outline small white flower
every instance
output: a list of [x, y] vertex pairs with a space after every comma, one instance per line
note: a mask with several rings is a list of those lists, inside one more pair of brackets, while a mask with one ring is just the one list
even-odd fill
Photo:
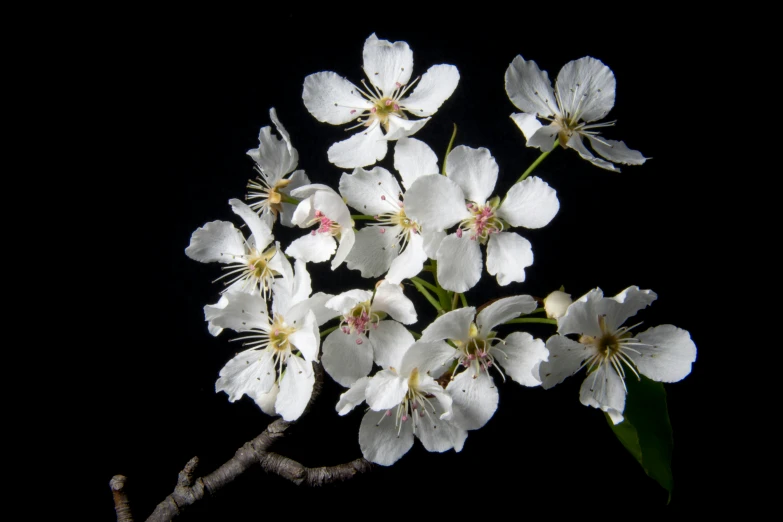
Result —
[[406, 214], [428, 230], [444, 230], [458, 224], [456, 232], [445, 237], [438, 246], [436, 253], [438, 280], [443, 288], [457, 292], [466, 292], [480, 280], [483, 262], [480, 245], [487, 244], [487, 272], [497, 276], [498, 284], [502, 286], [525, 280], [524, 268], [534, 263], [532, 249], [529, 241], [515, 233], [506, 231], [510, 227], [540, 228], [549, 223], [559, 210], [559, 202], [554, 189], [537, 177], [530, 177], [512, 186], [504, 200], [497, 197], [490, 198], [498, 176], [498, 165], [487, 149], [458, 146], [452, 150], [447, 159], [446, 176], [436, 175], [420, 176], [406, 192]]
[[[249, 181], [247, 200], [253, 202], [248, 206], [256, 211], [265, 223], [271, 228], [279, 214], [282, 225], [291, 226], [291, 215], [294, 211], [295, 205], [283, 202], [281, 195], [289, 195], [290, 190], [311, 183], [303, 170], [294, 171], [298, 163], [298, 151], [292, 146], [289, 134], [277, 118], [275, 108], [270, 108], [270, 117], [282, 139], [273, 136], [271, 127], [267, 126], [261, 128], [259, 135], [259, 148], [248, 150], [247, 154], [256, 162], [255, 170], [259, 173], [255, 180]], [[292, 172], [291, 177], [284, 177]]]
[[308, 234], [292, 242], [286, 250], [286, 254], [306, 262], [325, 262], [334, 254], [331, 265], [332, 270], [336, 269], [345, 259], [355, 242], [355, 233], [351, 216], [348, 208], [340, 195], [328, 186], [317, 184], [311, 184], [292, 190], [292, 196], [304, 198], [297, 206], [292, 218], [292, 223], [302, 228], [318, 226]]
[[[323, 364], [326, 371], [336, 382], [347, 387], [370, 373], [374, 361], [381, 366], [387, 367], [394, 366], [394, 361], [398, 361], [413, 342], [406, 342], [411, 335], [402, 324], [412, 324], [418, 319], [413, 304], [403, 293], [399, 285], [382, 282], [377, 288], [374, 294], [364, 290], [351, 290], [336, 296], [326, 303], [327, 307], [343, 315], [339, 328], [328, 335], [323, 344]], [[395, 320], [384, 320], [387, 314]]]
[[[369, 87], [362, 79], [362, 89], [334, 72], [319, 72], [306, 77], [302, 96], [305, 106], [315, 118], [322, 122], [339, 125], [354, 121], [358, 123], [349, 129], [359, 127], [363, 129], [349, 139], [333, 144], [328, 151], [329, 162], [341, 167], [352, 168], [370, 165], [384, 158], [387, 152], [387, 141], [412, 135], [420, 129], [454, 91], [459, 81], [459, 74], [455, 66], [442, 64], [433, 66], [420, 78], [410, 81], [413, 68], [413, 53], [406, 42], [391, 42], [379, 39], [373, 33], [365, 42], [363, 51], [364, 71], [370, 83]], [[424, 119], [408, 120], [408, 114]], [[418, 82], [416, 88], [408, 95], [409, 90]]]
[[[585, 159], [606, 170], [620, 171], [612, 162], [635, 165], [644, 163], [646, 159], [640, 152], [630, 149], [621, 141], [610, 140], [600, 137], [596, 129], [612, 126], [614, 122], [593, 123], [603, 118], [614, 105], [616, 81], [613, 72], [600, 61], [591, 57], [585, 57], [568, 63], [559, 72], [554, 91], [546, 72], [542, 72], [534, 61], [525, 61], [521, 56], [517, 56], [508, 67], [505, 76], [506, 91], [513, 104], [523, 112], [510, 115], [513, 120], [523, 133], [527, 141], [527, 146], [539, 148], [543, 151], [552, 151], [557, 140], [561, 146], [574, 149]], [[609, 161], [596, 158], [584, 145], [582, 138], [587, 138], [595, 151]], [[545, 127], [535, 117], [551, 122]]]
[[[630, 326], [622, 326], [625, 321], [658, 298], [654, 292], [631, 286], [612, 298], [604, 298], [601, 289], [595, 289], [573, 303], [558, 321], [558, 334], [548, 338], [546, 345], [550, 352], [549, 361], [541, 364], [539, 369], [543, 388], [549, 389], [586, 366], [588, 374], [580, 389], [580, 401], [585, 405], [599, 408], [608, 414], [615, 424], [622, 422], [627, 390], [625, 386], [626, 366], [637, 379], [639, 372], [655, 381], [677, 382], [689, 374], [697, 352], [688, 332], [670, 325], [661, 325], [635, 335], [630, 331], [641, 323]], [[564, 336], [568, 334], [580, 335], [578, 343]]]
[[571, 295], [559, 290], [550, 293], [544, 300], [544, 307], [548, 318], [556, 319], [561, 317], [566, 313], [567, 308], [572, 304]]
[[453, 399], [454, 423], [467, 430], [479, 429], [492, 417], [497, 407], [498, 393], [489, 371], [496, 371], [504, 381], [506, 376], [525, 386], [539, 386], [538, 367], [549, 356], [544, 343], [525, 332], [515, 332], [500, 340], [492, 329], [524, 313], [531, 313], [536, 307], [536, 301], [529, 295], [520, 295], [497, 300], [476, 315], [475, 307], [467, 307], [449, 312], [439, 317], [423, 331], [419, 343], [427, 344], [448, 339], [455, 348], [444, 343], [426, 347], [426, 353], [419, 354], [420, 346], [414, 345], [410, 351], [410, 357], [419, 357], [418, 367], [422, 371], [438, 375], [452, 367], [451, 379], [446, 389]]

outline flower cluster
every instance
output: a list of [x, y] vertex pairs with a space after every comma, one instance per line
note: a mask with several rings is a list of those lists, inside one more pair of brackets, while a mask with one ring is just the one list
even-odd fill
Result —
[[[624, 379], [645, 377], [670, 383], [686, 377], [697, 354], [688, 332], [666, 324], [637, 333], [624, 322], [657, 298], [653, 292], [632, 287], [609, 299], [598, 288], [574, 301], [561, 289], [542, 299], [518, 293], [469, 306], [467, 294], [487, 271], [501, 288], [526, 281], [525, 269], [534, 263], [533, 247], [523, 230], [547, 227], [561, 208], [555, 189], [539, 177], [524, 175], [504, 194], [495, 192], [500, 169], [489, 149], [450, 145], [441, 161], [429, 145], [411, 136], [423, 127], [457, 88], [460, 76], [454, 65], [436, 65], [412, 80], [413, 54], [407, 43], [379, 40], [374, 33], [365, 41], [362, 88], [332, 72], [319, 72], [304, 78], [303, 105], [319, 121], [332, 124], [354, 123], [357, 134], [328, 148], [328, 159], [343, 170], [335, 184], [315, 184], [298, 167], [299, 154], [273, 108], [269, 112], [273, 127], [261, 128], [258, 148], [248, 151], [258, 176], [248, 184], [247, 204], [232, 198], [229, 206], [245, 223], [247, 234], [228, 221], [211, 221], [194, 232], [185, 253], [194, 260], [224, 264], [220, 300], [203, 308], [209, 331], [216, 336], [228, 328], [244, 346], [220, 371], [215, 387], [233, 402], [247, 394], [265, 413], [293, 421], [303, 415], [313, 393], [317, 363], [345, 390], [336, 402], [336, 412], [344, 416], [364, 402], [367, 409], [359, 425], [359, 446], [366, 459], [382, 465], [392, 465], [419, 439], [428, 452], [461, 451], [469, 433], [489, 423], [499, 404], [499, 384], [508, 381], [548, 389], [585, 367], [587, 375], [579, 393], [582, 404], [602, 409], [616, 423], [622, 422], [627, 390]], [[590, 56], [570, 63], [561, 70], [554, 89], [535, 63], [517, 56], [506, 71], [506, 88], [511, 102], [523, 112], [511, 115], [531, 147], [551, 152], [557, 144], [572, 149], [597, 166], [615, 171], [614, 163], [641, 164], [646, 159], [620, 142], [601, 138], [595, 130], [614, 103], [615, 78], [609, 68]], [[307, 264], [330, 262], [331, 269], [360, 272], [353, 285], [336, 295], [316, 291]], [[277, 224], [308, 230], [285, 247], [273, 238]], [[436, 318], [420, 326], [412, 289], [434, 308]], [[518, 329], [527, 322], [547, 323], [558, 331], [545, 340]], [[393, 169], [373, 164], [386, 156], [390, 140], [393, 144]], [[583, 145], [584, 137], [604, 159], [595, 158]]]

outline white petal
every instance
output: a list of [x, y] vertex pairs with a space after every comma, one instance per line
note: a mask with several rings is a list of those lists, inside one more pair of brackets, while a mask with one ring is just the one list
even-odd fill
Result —
[[549, 358], [539, 366], [539, 378], [544, 389], [549, 389], [560, 383], [566, 378], [576, 373], [580, 368], [584, 360], [594, 354], [594, 349], [587, 345], [579, 343], [561, 335], [553, 335], [546, 342], [546, 348], [549, 353]]
[[556, 101], [547, 72], [541, 71], [534, 61], [526, 61], [518, 54], [507, 69], [505, 75], [505, 88], [510, 99], [515, 106], [526, 113], [536, 113], [541, 116], [551, 116], [558, 113]]
[[415, 138], [400, 138], [395, 145], [394, 156], [394, 167], [401, 176], [402, 182], [407, 190], [415, 180], [422, 176], [432, 174], [437, 174], [440, 172], [437, 162], [437, 157], [433, 150], [425, 143]]
[[239, 332], [249, 330], [253, 328], [268, 330], [269, 321], [266, 308], [266, 301], [260, 295], [234, 291], [224, 293], [228, 302], [222, 307], [208, 305], [204, 307], [205, 319], [218, 327], [231, 329]]
[[336, 252], [337, 243], [331, 235], [324, 233], [310, 233], [293, 241], [285, 251], [286, 255], [299, 259], [306, 262], [323, 262], [328, 260]]
[[229, 401], [233, 402], [246, 394], [253, 397], [257, 394], [269, 392], [276, 379], [276, 374], [272, 358], [273, 352], [269, 350], [255, 350], [251, 349], [238, 354], [227, 363], [220, 371], [220, 377], [216, 382], [215, 388], [216, 392], [225, 391], [229, 396]]
[[603, 300], [599, 307], [600, 312], [606, 315], [606, 324], [608, 328], [615, 330], [625, 323], [627, 319], [635, 315], [640, 310], [648, 306], [657, 299], [657, 294], [649, 290], [641, 290], [636, 286], [631, 286], [618, 293], [615, 297]]
[[[291, 191], [311, 183], [304, 170], [297, 170], [288, 178], [290, 182], [287, 187], [286, 187], [278, 191], [289, 196]], [[292, 218], [296, 205], [283, 202], [282, 205], [282, 211], [280, 214], [280, 220], [281, 224], [287, 227], [293, 227]]]
[[471, 240], [468, 234], [463, 234], [462, 238], [458, 238], [455, 234], [449, 234], [441, 243], [436, 255], [438, 280], [442, 288], [460, 293], [469, 290], [480, 280], [482, 269], [482, 255], [478, 241]]
[[256, 212], [239, 199], [232, 199], [228, 201], [234, 213], [240, 216], [245, 222], [250, 230], [255, 247], [260, 251], [265, 250], [268, 245], [272, 242], [273, 238], [272, 232], [268, 225], [261, 220]]
[[420, 373], [441, 375], [448, 367], [451, 362], [459, 357], [460, 352], [443, 341], [429, 342], [418, 341], [405, 352], [400, 368], [400, 373], [404, 375], [409, 375], [414, 368], [418, 368]]
[[424, 228], [421, 233], [424, 242], [423, 247], [428, 258], [432, 259], [436, 258], [437, 251], [442, 241], [446, 237], [446, 233], [444, 230]]
[[539, 375], [539, 366], [548, 359], [549, 353], [542, 339], [536, 339], [526, 332], [515, 332], [506, 337], [504, 344], [497, 346], [497, 350], [502, 350], [505, 354], [500, 353], [496, 350], [492, 350], [496, 355], [496, 360], [513, 380], [525, 386], [536, 386], [542, 384]]
[[413, 68], [413, 54], [407, 43], [402, 41], [393, 43], [386, 40], [379, 40], [374, 33], [365, 41], [363, 52], [363, 69], [370, 82], [381, 91], [384, 96], [390, 96], [395, 89], [397, 84], [406, 85], [410, 79]]
[[448, 385], [446, 389], [453, 399], [453, 412], [452, 423], [466, 430], [472, 430], [482, 428], [492, 416], [497, 408], [498, 400], [498, 392], [492, 379], [486, 372], [481, 371], [476, 375], [469, 369], [457, 375]]
[[262, 393], [257, 390], [248, 390], [246, 395], [250, 396], [263, 412], [269, 415], [277, 415], [278, 413], [275, 408], [276, 399], [279, 393], [279, 386], [275, 383], [269, 391], [265, 393]]
[[448, 339], [464, 341], [468, 339], [470, 326], [473, 321], [475, 314], [475, 307], [465, 307], [452, 311], [448, 312], [440, 316], [422, 332], [422, 336], [418, 342], [427, 343]]
[[320, 72], [306, 76], [302, 95], [305, 107], [319, 121], [336, 125], [347, 123], [358, 117], [360, 113], [371, 108], [372, 104], [359, 94], [358, 89], [349, 81], [333, 72]]
[[580, 400], [582, 404], [600, 409], [608, 413], [616, 414], [620, 414], [624, 411], [625, 399], [626, 393], [622, 379], [607, 362], [593, 372], [587, 375], [580, 389]]
[[339, 294], [326, 302], [325, 306], [342, 314], [348, 314], [357, 304], [370, 301], [372, 297], [372, 292], [358, 289], [353, 289]]
[[506, 322], [523, 314], [528, 314], [537, 308], [537, 304], [535, 299], [528, 295], [519, 295], [496, 300], [479, 312], [476, 319], [476, 323], [479, 329], [479, 333], [482, 337], [486, 337], [493, 328], [498, 325]]
[[692, 364], [696, 360], [697, 350], [688, 332], [671, 325], [662, 325], [647, 330], [635, 336], [640, 342], [648, 346], [631, 345], [640, 355], [629, 350], [625, 352], [635, 363], [639, 372], [654, 380], [664, 382], [676, 382], [682, 379], [690, 373]]
[[[349, 387], [359, 379], [368, 375], [372, 369], [373, 355], [373, 349], [364, 335], [346, 334], [338, 329], [329, 334], [323, 342], [321, 361], [325, 370], [336, 382], [345, 387]], [[356, 340], [361, 341], [359, 345]]]
[[453, 448], [457, 452], [461, 451], [467, 436], [467, 431], [455, 425], [450, 421], [439, 419], [442, 412], [440, 405], [436, 403], [434, 413], [431, 412], [431, 416], [425, 415], [419, 418], [415, 435], [418, 437], [427, 451], [434, 452], [443, 452]]
[[361, 276], [366, 278], [377, 277], [383, 274], [387, 271], [398, 254], [398, 247], [394, 246], [397, 241], [395, 229], [401, 230], [401, 227], [382, 227], [373, 225], [364, 227], [355, 234], [355, 243], [345, 260], [349, 269], [361, 271]]
[[452, 65], [441, 64], [430, 67], [417, 84], [411, 94], [402, 100], [402, 105], [405, 110], [418, 117], [433, 115], [445, 101], [452, 95], [458, 84], [460, 76], [456, 67]]
[[399, 368], [405, 353], [414, 343], [414, 339], [404, 326], [394, 321], [385, 320], [378, 323], [377, 327], [370, 330], [369, 335], [369, 340], [372, 346], [375, 362], [379, 365], [385, 368]]
[[222, 221], [215, 221], [204, 224], [204, 227], [199, 228], [192, 234], [189, 246], [185, 250], [186, 255], [192, 259], [202, 262], [213, 262], [230, 263], [242, 260], [238, 257], [245, 254], [244, 238], [241, 232], [228, 222]]
[[405, 324], [411, 324], [417, 322], [417, 316], [413, 302], [404, 294], [400, 284], [382, 283], [376, 289], [375, 296], [372, 303], [372, 309], [376, 312], [386, 312], [395, 320]]
[[403, 422], [399, 430], [395, 423], [395, 415], [387, 416], [385, 412], [377, 412], [370, 410], [365, 415], [360, 426], [359, 435], [360, 448], [365, 459], [380, 465], [389, 466], [393, 464], [409, 451], [413, 444], [414, 438], [411, 421]]
[[543, 126], [537, 119], [535, 114], [521, 113], [514, 113], [510, 115], [510, 117], [522, 132], [526, 140], [528, 140]]
[[350, 211], [343, 200], [341, 195], [336, 192], [332, 189], [327, 187], [328, 190], [316, 190], [312, 195], [313, 208], [322, 212], [325, 216], [341, 225], [344, 229], [352, 226], [353, 222], [350, 216]]
[[339, 245], [331, 264], [331, 269], [334, 270], [344, 261], [354, 246], [355, 240], [355, 231], [351, 228], [343, 228], [340, 236]]
[[566, 309], [566, 313], [558, 319], [558, 333], [565, 335], [575, 333], [580, 335], [597, 336], [602, 335], [599, 325], [598, 316], [602, 314], [607, 307], [603, 300], [603, 293], [600, 287], [592, 290], [575, 301]]
[[363, 377], [355, 382], [348, 390], [341, 395], [336, 407], [338, 414], [342, 416], [346, 414], [365, 401], [365, 391], [370, 379], [369, 377]]
[[593, 149], [600, 155], [613, 162], [634, 165], [639, 165], [645, 163], [646, 159], [639, 151], [629, 149], [624, 142], [588, 136]]
[[603, 118], [614, 105], [616, 83], [614, 75], [610, 69], [600, 61], [591, 57], [583, 57], [583, 58], [569, 62], [560, 70], [556, 82], [556, 88], [559, 94], [562, 105], [561, 110], [581, 121], [590, 122]]
[[396, 140], [413, 135], [421, 129], [431, 118], [427, 118], [415, 120], [405, 119], [393, 114], [389, 116], [387, 133], [385, 135], [385, 139], [388, 141]]
[[259, 148], [248, 150], [247, 154], [258, 164], [261, 174], [270, 185], [274, 184], [296, 168], [298, 161], [298, 153], [291, 143], [290, 136], [278, 119], [274, 107], [270, 111], [270, 117], [283, 139], [278, 138], [271, 133], [271, 127], [267, 126], [261, 128], [259, 135]]
[[398, 284], [404, 280], [415, 276], [421, 272], [424, 264], [428, 257], [424, 249], [424, 240], [421, 234], [414, 233], [410, 237], [404, 251], [391, 262], [386, 276], [386, 280], [391, 283]]
[[337, 194], [332, 188], [327, 185], [321, 184], [309, 184], [291, 190], [290, 194], [294, 197], [301, 198], [309, 198], [319, 192], [324, 192], [333, 194]]
[[340, 179], [339, 186], [339, 191], [348, 205], [356, 209], [362, 214], [376, 215], [388, 213], [398, 213], [400, 208], [398, 203], [402, 191], [396, 180], [389, 171], [381, 167], [376, 167], [369, 171], [361, 168], [355, 168], [352, 174], [343, 174]]
[[540, 127], [527, 141], [526, 146], [531, 147], [538, 148], [544, 152], [550, 151], [554, 149], [560, 128], [558, 125], [553, 123], [548, 125]]
[[498, 165], [488, 149], [484, 148], [476, 149], [461, 145], [453, 149], [447, 158], [446, 171], [448, 178], [456, 183], [461, 187], [466, 199], [483, 205], [492, 195], [498, 176]]
[[513, 232], [502, 232], [491, 236], [487, 246], [487, 272], [492, 275], [497, 275], [498, 285], [505, 286], [513, 282], [523, 282], [525, 278], [525, 268], [533, 264], [533, 254], [530, 242], [526, 239]]
[[531, 229], [541, 228], [549, 223], [559, 211], [559, 201], [555, 190], [538, 177], [533, 176], [513, 185], [498, 210], [498, 215], [515, 227], [521, 226]]
[[620, 169], [616, 167], [611, 163], [599, 158], [597, 158], [585, 147], [580, 134], [574, 133], [569, 140], [566, 147], [576, 150], [582, 158], [601, 168], [612, 171], [620, 172]]
[[454, 182], [442, 175], [426, 175], [417, 179], [405, 193], [405, 209], [406, 215], [430, 231], [446, 229], [458, 223], [471, 215], [467, 209], [463, 190]]
[[387, 152], [387, 142], [380, 126], [376, 123], [362, 130], [345, 140], [333, 144], [327, 151], [328, 160], [338, 167], [351, 168], [367, 166], [383, 159]]
[[309, 310], [303, 321], [296, 325], [298, 329], [289, 336], [290, 343], [297, 348], [308, 362], [317, 361], [320, 342], [319, 332], [315, 315], [312, 311]]
[[[221, 295], [219, 301], [213, 305], [207, 305], [204, 307], [205, 317], [214, 317], [216, 311], [224, 309], [228, 303], [228, 300], [225, 295]], [[211, 335], [218, 336], [223, 330], [223, 328], [213, 324], [210, 319], [206, 319], [208, 322], [208, 330]], [[243, 286], [243, 282], [237, 280], [228, 290], [234, 289], [234, 291], [240, 291]]]
[[305, 318], [308, 312], [313, 312], [315, 316], [317, 326], [321, 326], [326, 322], [334, 318], [338, 315], [335, 311], [325, 306], [325, 303], [335, 296], [319, 292], [311, 297], [294, 305], [287, 313], [286, 319], [290, 318], [297, 321], [297, 325], [300, 318]]
[[287, 421], [294, 421], [300, 417], [311, 398], [315, 378], [311, 363], [307, 362], [296, 356], [290, 356], [287, 361], [287, 366], [280, 384], [280, 390], [275, 403], [275, 410]]
[[380, 371], [371, 378], [366, 389], [366, 400], [371, 409], [377, 411], [383, 411], [398, 406], [403, 400], [408, 390], [408, 381], [407, 377], [400, 376], [396, 371], [386, 370]]

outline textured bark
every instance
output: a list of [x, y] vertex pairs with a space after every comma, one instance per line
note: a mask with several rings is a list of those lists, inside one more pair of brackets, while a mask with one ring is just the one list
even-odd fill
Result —
[[124, 489], [126, 478], [122, 475], [115, 475], [110, 482], [110, 486], [112, 490], [117, 518], [117, 522], [133, 522], [133, 518], [131, 512], [127, 495]]

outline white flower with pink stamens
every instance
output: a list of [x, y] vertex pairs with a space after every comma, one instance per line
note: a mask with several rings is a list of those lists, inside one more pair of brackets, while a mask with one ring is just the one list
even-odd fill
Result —
[[488, 149], [459, 146], [452, 150], [447, 159], [445, 175], [427, 175], [418, 178], [406, 192], [406, 214], [428, 230], [444, 230], [458, 224], [457, 230], [443, 239], [435, 252], [438, 280], [443, 288], [457, 292], [466, 292], [480, 280], [483, 261], [480, 245], [487, 245], [486, 269], [489, 274], [497, 276], [498, 284], [502, 286], [525, 280], [525, 268], [534, 262], [530, 241], [507, 229], [513, 227], [540, 228], [549, 223], [560, 209], [555, 190], [539, 178], [531, 177], [513, 185], [503, 200], [496, 196], [491, 198], [498, 175], [498, 166]]
[[[348, 139], [334, 144], [328, 150], [329, 161], [339, 167], [352, 168], [370, 165], [384, 158], [387, 152], [387, 141], [393, 140], [412, 135], [420, 129], [454, 91], [459, 81], [459, 74], [455, 66], [442, 64], [433, 66], [422, 76], [410, 81], [413, 68], [413, 53], [406, 42], [391, 42], [379, 39], [373, 33], [365, 42], [363, 51], [364, 71], [370, 82], [369, 86], [362, 80], [363, 89], [333, 72], [319, 72], [306, 77], [302, 95], [305, 106], [315, 118], [322, 122], [339, 125], [355, 121], [353, 128], [362, 127], [361, 131]], [[409, 120], [408, 114], [422, 119]], [[412, 87], [418, 83], [417, 87], [408, 95]]]

